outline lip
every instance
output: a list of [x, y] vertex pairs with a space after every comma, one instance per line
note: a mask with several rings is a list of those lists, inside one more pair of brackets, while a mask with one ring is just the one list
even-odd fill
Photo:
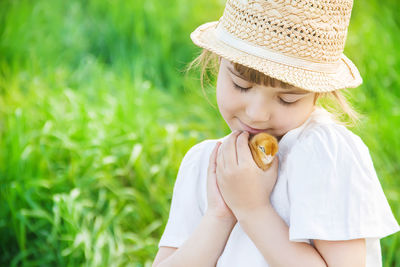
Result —
[[266, 132], [271, 129], [270, 128], [264, 129], [259, 129], [251, 127], [248, 125], [244, 123], [238, 118], [239, 123], [240, 121], [241, 126], [243, 129], [244, 130], [250, 133], [251, 134], [256, 134], [262, 132]]

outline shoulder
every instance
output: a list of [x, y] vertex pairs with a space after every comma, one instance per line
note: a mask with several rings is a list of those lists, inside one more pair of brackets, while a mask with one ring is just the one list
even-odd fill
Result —
[[303, 183], [304, 187], [320, 188], [327, 188], [334, 187], [339, 191], [344, 191], [348, 190], [349, 184], [358, 185], [365, 188], [370, 188], [379, 187], [377, 176], [368, 148], [361, 139], [361, 138], [343, 126], [335, 123], [327, 123], [325, 124], [317, 124], [307, 129], [298, 137], [298, 141], [292, 148], [288, 154], [286, 159], [285, 170], [290, 176], [291, 181], [298, 180]]
[[174, 195], [178, 195], [181, 197], [175, 197], [178, 199], [186, 199], [183, 201], [188, 201], [188, 199], [196, 199], [200, 205], [200, 210], [205, 211], [206, 201], [206, 178], [210, 155], [218, 140], [209, 139], [200, 142], [191, 147], [184, 156], [180, 165], [174, 188]]
[[308, 152], [330, 155], [340, 153], [340, 151], [346, 151], [354, 153], [365, 153], [369, 156], [369, 152], [367, 147], [361, 139], [361, 138], [348, 129], [343, 125], [337, 123], [329, 112], [322, 108], [317, 108], [312, 113], [306, 122], [299, 127], [290, 131], [283, 137], [279, 143], [279, 151], [281, 156], [285, 157], [296, 152], [309, 154]]
[[333, 122], [323, 123], [315, 124], [305, 128], [303, 132], [299, 135], [297, 144], [293, 148], [294, 151], [298, 150], [313, 154], [313, 156], [324, 157], [328, 157], [333, 159], [354, 157], [354, 159], [367, 160], [369, 161], [370, 156], [368, 148], [359, 136], [355, 134], [344, 126]]
[[219, 141], [223, 139], [206, 139], [196, 144], [189, 149], [186, 153], [183, 159], [181, 164], [181, 168], [184, 167], [196, 165], [199, 167], [204, 164], [207, 163], [213, 149], [217, 143]]
[[308, 126], [301, 132], [288, 152], [284, 157], [285, 171], [293, 172], [304, 177], [308, 177], [313, 176], [319, 179], [346, 179], [351, 172], [354, 179], [376, 180], [376, 173], [368, 147], [364, 143], [361, 138], [342, 125], [334, 123], [316, 123], [318, 124]]
[[206, 139], [192, 146], [187, 152], [184, 157], [184, 159], [191, 159], [201, 157], [208, 153], [209, 151], [213, 151], [212, 150], [220, 139]]
[[302, 132], [288, 154], [281, 173], [287, 177], [287, 185], [290, 204], [290, 240], [318, 239], [327, 240], [344, 240], [371, 237], [383, 237], [399, 229], [388, 204], [378, 178], [368, 149], [361, 138], [343, 126], [333, 123], [313, 125]]

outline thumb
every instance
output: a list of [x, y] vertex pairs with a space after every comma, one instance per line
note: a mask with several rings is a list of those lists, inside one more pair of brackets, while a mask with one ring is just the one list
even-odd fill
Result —
[[275, 155], [275, 156], [272, 162], [270, 167], [267, 170], [267, 172], [277, 172], [278, 170], [279, 164], [279, 160], [278, 155]]
[[273, 166], [274, 164], [276, 168], [277, 167], [279, 166], [279, 159], [278, 155], [275, 155], [274, 159], [272, 163]]
[[221, 142], [217, 142], [217, 143], [214, 148], [210, 156], [209, 161], [208, 172], [208, 176], [211, 176], [212, 174], [216, 174], [216, 159], [218, 150], [221, 144]]

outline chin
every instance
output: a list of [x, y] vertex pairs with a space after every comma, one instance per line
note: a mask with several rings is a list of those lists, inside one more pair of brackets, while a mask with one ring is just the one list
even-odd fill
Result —
[[267, 133], [273, 136], [279, 141], [286, 133], [280, 133], [272, 132]]

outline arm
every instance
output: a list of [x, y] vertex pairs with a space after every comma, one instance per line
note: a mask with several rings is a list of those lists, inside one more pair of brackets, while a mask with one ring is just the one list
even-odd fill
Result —
[[365, 266], [366, 252], [364, 239], [360, 239], [344, 241], [336, 241], [314, 240], [316, 249], [307, 243], [299, 242], [291, 242], [289, 239], [289, 230], [286, 224], [275, 211], [270, 204], [264, 208], [246, 213], [241, 215], [239, 222], [243, 229], [247, 234], [271, 266], [309, 266], [350, 267]]
[[181, 266], [203, 266], [201, 267], [210, 266], [215, 266], [219, 257], [222, 253], [229, 236], [235, 224], [235, 221], [223, 218], [206, 213], [199, 225], [189, 239], [171, 255], [157, 265], [156, 260], [153, 264], [154, 267]]
[[[207, 178], [207, 198], [208, 208], [192, 235], [186, 241], [182, 246], [177, 249], [169, 248], [164, 247], [157, 256], [153, 266], [163, 267], [168, 266], [215, 266], [219, 258], [222, 253], [229, 236], [233, 228], [237, 221], [235, 217], [225, 203], [220, 195], [216, 180], [216, 156], [220, 143], [217, 143], [210, 157]], [[161, 259], [162, 256], [166, 258], [165, 260]]]
[[357, 239], [342, 241], [334, 241], [318, 240], [314, 240], [314, 244], [319, 252], [323, 257], [329, 266], [333, 266], [348, 267], [358, 266], [362, 267], [366, 266], [366, 247], [365, 238]]
[[291, 242], [289, 239], [289, 232], [288, 227], [286, 224], [270, 205], [264, 208], [248, 212], [248, 213], [240, 215], [239, 222], [243, 229], [259, 250], [266, 260], [271, 266], [327, 266], [323, 259], [316, 249], [307, 243], [297, 242]]

